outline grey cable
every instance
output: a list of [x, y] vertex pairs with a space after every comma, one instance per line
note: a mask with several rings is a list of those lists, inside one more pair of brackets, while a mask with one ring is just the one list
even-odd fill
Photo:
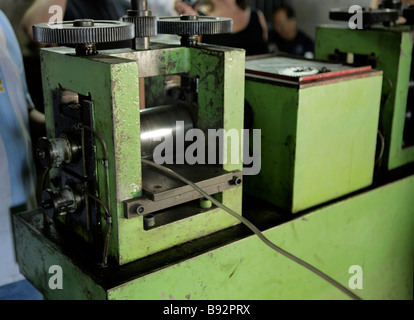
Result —
[[105, 217], [108, 224], [104, 245], [103, 252], [103, 257], [102, 266], [106, 266], [107, 264], [109, 248], [110, 235], [112, 228], [112, 215], [110, 209], [109, 183], [109, 176], [108, 169], [109, 171], [108, 160], [109, 162], [108, 156], [108, 152], [106, 144], [101, 135], [95, 130], [91, 127], [78, 123], [75, 127], [75, 129], [79, 129], [81, 130], [86, 129], [92, 133], [100, 142], [103, 148], [104, 156], [104, 161], [103, 163], [105, 168], [106, 192], [107, 198], [106, 200], [107, 204], [105, 205], [102, 201], [91, 194], [87, 192], [86, 193], [87, 196], [98, 202], [105, 212]]
[[262, 240], [264, 243], [277, 252], [292, 260], [313, 272], [334, 286], [354, 300], [363, 300], [348, 289], [335, 280], [313, 266], [288, 252], [282, 249], [273, 243], [255, 226], [248, 220], [231, 209], [227, 207], [217, 200], [209, 195], [203, 190], [194, 183], [179, 174], [168, 168], [145, 159], [141, 159], [142, 163], [149, 165], [172, 176], [181, 181], [192, 187], [218, 207], [224, 210], [240, 221]]

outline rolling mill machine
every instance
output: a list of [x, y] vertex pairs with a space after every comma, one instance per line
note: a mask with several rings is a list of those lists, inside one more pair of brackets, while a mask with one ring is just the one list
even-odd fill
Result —
[[[382, 1], [379, 9], [361, 8], [362, 29], [351, 29], [347, 26], [339, 25], [323, 25], [318, 27], [316, 31], [315, 56], [319, 59], [327, 59], [344, 63], [355, 66], [370, 65], [374, 68], [383, 71], [383, 80], [382, 97], [379, 130], [383, 140], [381, 165], [384, 170], [391, 170], [405, 165], [414, 161], [414, 140], [412, 113], [413, 95], [413, 70], [412, 66], [414, 10], [414, 6], [409, 6], [403, 9], [401, 1]], [[330, 9], [330, 19], [336, 21], [348, 21], [356, 13], [349, 13], [347, 9]], [[406, 23], [402, 24], [398, 23], [400, 16], [404, 17]]]
[[[297, 263], [269, 249], [227, 210], [203, 196], [191, 183], [243, 218], [249, 219], [269, 240], [320, 269], [344, 286], [349, 286], [350, 266], [359, 265], [364, 271], [364, 288], [354, 293], [363, 298], [407, 298], [412, 292], [412, 264], [414, 220], [413, 171], [375, 182], [374, 167], [379, 154], [376, 150], [383, 72], [368, 64], [350, 66], [343, 63], [301, 59], [284, 56], [262, 56], [245, 59], [245, 50], [197, 43], [198, 35], [232, 32], [232, 19], [186, 15], [175, 17], [154, 17], [147, 8], [147, 1], [131, 1], [131, 8], [121, 21], [95, 21], [87, 19], [35, 25], [34, 36], [37, 41], [63, 45], [41, 49], [42, 78], [48, 136], [39, 140], [35, 149], [39, 161], [45, 168], [40, 190], [38, 210], [16, 214], [14, 220], [16, 250], [21, 273], [48, 299], [344, 299], [344, 293]], [[242, 129], [260, 129], [260, 154], [261, 168], [259, 174], [247, 175], [243, 160], [248, 143]], [[157, 43], [150, 38], [159, 34], [180, 35], [180, 44]], [[98, 44], [131, 40], [129, 48], [100, 50]], [[62, 270], [62, 287], [52, 286], [54, 265]], [[210, 132], [240, 132], [235, 149], [233, 139], [220, 133], [210, 139]], [[195, 152], [189, 144], [202, 139], [205, 143]], [[190, 155], [200, 160], [199, 153], [211, 161], [195, 161]], [[250, 137], [250, 152], [254, 151], [255, 140]]]

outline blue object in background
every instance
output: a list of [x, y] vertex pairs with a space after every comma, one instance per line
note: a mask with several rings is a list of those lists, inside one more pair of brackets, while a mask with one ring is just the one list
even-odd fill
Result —
[[43, 296], [40, 292], [36, 290], [30, 282], [26, 280], [23, 280], [5, 285], [0, 287], [0, 300], [43, 300]]

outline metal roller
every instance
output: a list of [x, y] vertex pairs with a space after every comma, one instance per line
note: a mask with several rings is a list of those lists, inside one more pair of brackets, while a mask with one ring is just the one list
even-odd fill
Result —
[[[171, 134], [175, 143], [175, 137], [178, 129], [185, 134], [188, 130], [193, 128], [193, 122], [189, 111], [182, 105], [167, 105], [165, 106], [155, 107], [142, 110], [140, 113], [140, 127], [141, 153], [142, 157], [151, 157], [157, 145], [161, 143], [166, 135]], [[178, 125], [177, 121], [181, 121]]]

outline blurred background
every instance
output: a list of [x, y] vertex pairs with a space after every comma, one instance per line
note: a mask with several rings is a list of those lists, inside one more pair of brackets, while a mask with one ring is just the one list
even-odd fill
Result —
[[[330, 22], [328, 14], [330, 8], [339, 7], [348, 7], [352, 5], [359, 5], [362, 7], [368, 7], [371, 0], [251, 0], [251, 6], [262, 10], [270, 28], [271, 22], [272, 10], [279, 5], [284, 4], [292, 5], [295, 10], [297, 15], [298, 27], [308, 34], [314, 40], [316, 25]], [[13, 26], [22, 50], [23, 56], [28, 55], [30, 51], [27, 46], [29, 42], [21, 26], [21, 20], [25, 11], [34, 0], [0, 0], [0, 9], [7, 15]], [[160, 11], [161, 16], [169, 10], [173, 4], [174, 0], [165, 0], [165, 9], [154, 7], [152, 11]], [[151, 0], [148, 0], [148, 4], [151, 8]]]

